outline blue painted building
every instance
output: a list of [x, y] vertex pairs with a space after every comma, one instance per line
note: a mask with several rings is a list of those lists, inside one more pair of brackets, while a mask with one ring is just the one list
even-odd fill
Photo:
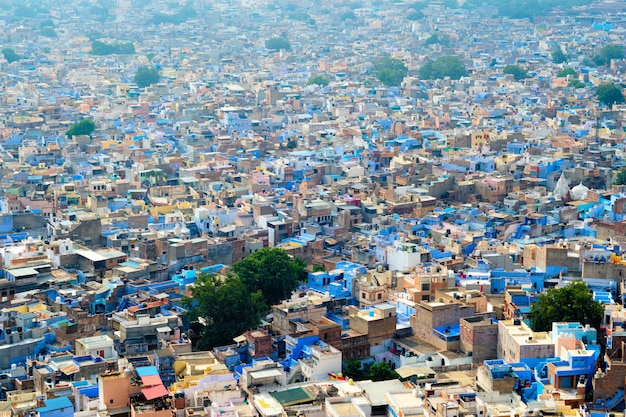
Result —
[[45, 400], [43, 400], [45, 406], [37, 409], [40, 417], [74, 417], [74, 409], [73, 405], [70, 400], [66, 397], [61, 397]]

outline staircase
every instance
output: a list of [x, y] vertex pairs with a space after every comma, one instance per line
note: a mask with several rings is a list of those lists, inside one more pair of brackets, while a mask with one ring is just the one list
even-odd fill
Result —
[[623, 388], [619, 388], [615, 394], [611, 397], [609, 399], [605, 400], [605, 404], [608, 409], [609, 410], [614, 410], [621, 402], [623, 407], [624, 399], [624, 394], [625, 392]]
[[300, 361], [297, 361], [291, 368], [289, 375], [287, 377], [287, 382], [286, 380], [287, 385], [294, 383], [294, 381], [297, 377], [301, 381], [303, 381], [302, 370], [302, 366]]

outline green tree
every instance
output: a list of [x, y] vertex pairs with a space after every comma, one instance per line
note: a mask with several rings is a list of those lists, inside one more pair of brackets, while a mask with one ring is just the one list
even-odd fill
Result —
[[390, 367], [388, 363], [384, 362], [380, 362], [374, 364], [370, 366], [368, 370], [367, 377], [373, 381], [380, 381], [394, 379], [398, 379], [400, 376], [394, 371]]
[[43, 27], [40, 32], [42, 36], [48, 37], [51, 38], [56, 38], [57, 36], [57, 34], [53, 27]]
[[373, 63], [373, 72], [379, 81], [386, 86], [398, 86], [402, 81], [408, 72], [408, 69], [402, 61], [394, 58], [385, 57], [377, 60]]
[[446, 34], [444, 34], [432, 33], [430, 37], [426, 39], [425, 44], [427, 45], [438, 44], [444, 46], [449, 46], [450, 44], [450, 36]]
[[[90, 30], [86, 35], [88, 39], [92, 42], [98, 39], [100, 39], [104, 37], [104, 34], [101, 32], [94, 30]], [[92, 44], [92, 48], [93, 50], [93, 46]]]
[[54, 28], [54, 24], [52, 20], [50, 19], [46, 19], [42, 21], [41, 21], [39, 25], [39, 28], [42, 29], [46, 27], [50, 27]]
[[312, 272], [325, 272], [325, 267], [322, 265], [314, 265], [312, 269]]
[[275, 37], [269, 39], [265, 42], [265, 46], [267, 49], [274, 50], [281, 50], [291, 51], [291, 47], [290, 43], [286, 38], [282, 37]]
[[420, 67], [419, 72], [419, 77], [423, 79], [441, 79], [447, 77], [449, 77], [454, 80], [458, 80], [462, 77], [467, 76], [467, 70], [463, 64], [457, 56], [443, 56], [434, 60], [430, 60]]
[[[558, 7], [563, 11], [570, 11], [575, 6], [590, 4], [591, 0], [568, 0], [566, 3], [561, 0], [509, 0], [505, 1], [499, 0], [467, 0], [462, 2], [462, 7], [469, 10], [483, 5], [494, 6], [498, 7], [498, 15], [516, 19], [527, 18], [531, 19], [535, 16], [544, 16], [556, 7]], [[446, 0], [445, 4], [452, 3], [452, 0]]]
[[568, 76], [576, 77], [579, 75], [578, 74], [574, 69], [570, 67], [566, 67], [557, 73], [557, 77], [561, 78], [565, 78]]
[[96, 55], [126, 54], [135, 54], [135, 49], [133, 42], [126, 42], [116, 43], [110, 44], [102, 42], [98, 40], [94, 40], [92, 43], [92, 47], [91, 54]]
[[424, 13], [420, 10], [410, 10], [406, 16], [407, 20], [414, 21], [416, 21], [421, 19], [424, 17]]
[[111, 17], [109, 13], [109, 9], [107, 7], [103, 6], [96, 5], [92, 5], [90, 8], [90, 12], [96, 21], [103, 22], [104, 22], [110, 19]]
[[626, 185], [626, 169], [623, 169], [619, 171], [614, 182], [614, 185]]
[[623, 47], [619, 45], [611, 44], [612, 45], [607, 45], [602, 48], [600, 52], [600, 55], [604, 60], [608, 65], [613, 58], [619, 60], [624, 58], [624, 51]]
[[74, 136], [81, 135], [91, 135], [95, 129], [95, 124], [90, 118], [86, 118], [78, 122], [73, 124], [65, 134], [70, 138]]
[[575, 88], [575, 89], [582, 88], [586, 87], [586, 84], [582, 81], [578, 79], [575, 78], [575, 79], [570, 80], [568, 84], [568, 87]]
[[589, 57], [584, 57], [581, 62], [581, 66], [584, 67], [591, 67], [594, 65], [594, 61]]
[[563, 51], [560, 47], [559, 47], [552, 52], [552, 59], [554, 63], [558, 64], [568, 62], [569, 58]]
[[526, 70], [523, 68], [517, 65], [507, 65], [503, 70], [503, 74], [511, 74], [513, 75], [515, 80], [518, 81], [523, 79], [528, 78], [528, 74]]
[[22, 57], [18, 54], [11, 48], [2, 48], [2, 53], [4, 57], [8, 62], [8, 63], [12, 63], [20, 60]]
[[306, 85], [315, 85], [326, 86], [330, 83], [329, 79], [321, 75], [316, 75], [311, 77], [307, 80]]
[[354, 359], [348, 360], [345, 364], [343, 368], [343, 375], [355, 381], [360, 381], [366, 379], [366, 375], [363, 369], [361, 361]]
[[601, 303], [593, 300], [593, 296], [587, 284], [582, 281], [574, 281], [561, 288], [551, 288], [539, 294], [538, 298], [531, 306], [530, 316], [531, 320], [531, 326], [534, 331], [547, 331], [551, 330], [553, 322], [578, 322], [584, 325], [588, 324], [599, 330], [604, 313], [604, 308]]
[[181, 304], [188, 309], [186, 317], [191, 323], [195, 323], [199, 331], [199, 338], [196, 345], [197, 348], [203, 350], [231, 343], [233, 338], [248, 330], [256, 327], [260, 324], [263, 314], [268, 310], [263, 301], [263, 297], [260, 291], [250, 292], [238, 276], [230, 274], [225, 277], [221, 277], [216, 275], [202, 274], [197, 279], [192, 288], [193, 298], [184, 297]]
[[592, 60], [595, 65], [600, 66], [608, 65], [612, 59], [624, 59], [624, 51], [623, 47], [615, 44], [611, 44], [603, 47], [598, 54], [592, 57]]
[[596, 88], [596, 94], [598, 101], [608, 106], [611, 106], [616, 103], [624, 103], [625, 99], [622, 89], [614, 83], [613, 82], [602, 84]]
[[291, 150], [296, 149], [298, 144], [296, 139], [290, 138], [287, 143], [286, 148]]
[[242, 281], [249, 292], [261, 291], [267, 305], [272, 305], [276, 304], [290, 296], [292, 291], [296, 289], [299, 283], [300, 270], [300, 266], [295, 263], [284, 250], [277, 248], [264, 248], [253, 253], [249, 256], [233, 264], [231, 269]]
[[140, 66], [137, 70], [134, 77], [134, 81], [140, 88], [144, 88], [159, 82], [160, 77], [157, 69], [154, 67]]

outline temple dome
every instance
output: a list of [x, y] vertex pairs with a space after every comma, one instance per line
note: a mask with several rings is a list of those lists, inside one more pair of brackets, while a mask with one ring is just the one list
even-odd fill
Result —
[[573, 200], [585, 200], [587, 197], [589, 190], [589, 188], [585, 186], [581, 182], [580, 184], [574, 187], [570, 190], [570, 194]]

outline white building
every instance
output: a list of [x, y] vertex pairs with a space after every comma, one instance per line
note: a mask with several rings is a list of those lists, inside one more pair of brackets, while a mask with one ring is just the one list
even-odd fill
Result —
[[310, 357], [301, 361], [302, 363], [302, 375], [309, 381], [317, 381], [328, 380], [328, 375], [340, 373], [342, 368], [342, 353], [337, 349], [329, 345], [323, 344], [325, 345], [316, 345], [308, 346], [305, 350], [310, 349]]
[[421, 247], [413, 243], [401, 242], [396, 242], [394, 245], [387, 248], [387, 258], [386, 256], [390, 271], [409, 272], [417, 265], [424, 261], [422, 258], [422, 254]]
[[97, 336], [81, 338], [76, 340], [76, 356], [87, 356], [100, 357], [107, 360], [110, 359], [115, 359], [118, 357], [117, 352], [114, 347], [114, 342], [112, 338], [107, 335], [99, 335]]

